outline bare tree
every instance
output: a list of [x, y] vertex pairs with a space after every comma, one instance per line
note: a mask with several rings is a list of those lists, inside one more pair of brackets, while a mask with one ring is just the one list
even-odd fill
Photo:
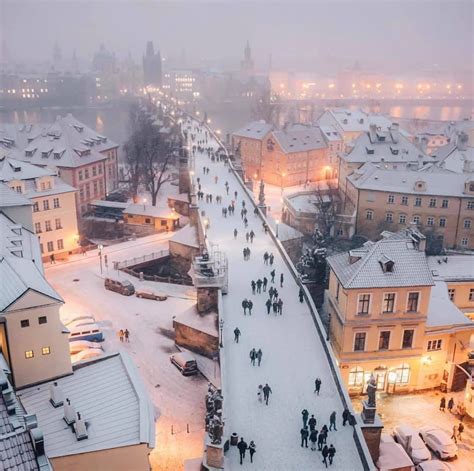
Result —
[[[337, 208], [337, 202], [335, 198], [336, 189], [332, 187], [331, 183], [327, 180], [327, 190], [322, 189], [319, 183], [314, 194], [317, 208], [315, 236], [319, 239], [326, 240], [333, 236], [333, 231], [336, 220]], [[321, 243], [321, 240], [317, 241]]]
[[271, 95], [269, 91], [265, 90], [263, 93], [256, 97], [256, 99], [252, 107], [252, 114], [254, 119], [263, 120], [268, 123], [278, 126], [280, 120], [280, 116], [282, 111], [282, 104], [280, 99], [278, 95]]

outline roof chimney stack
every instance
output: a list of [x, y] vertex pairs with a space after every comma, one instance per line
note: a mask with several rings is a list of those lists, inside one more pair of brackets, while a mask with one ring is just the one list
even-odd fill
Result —
[[86, 425], [79, 412], [77, 414], [77, 419], [74, 427], [77, 440], [80, 441], [88, 438], [88, 434], [87, 432]]
[[376, 124], [372, 123], [369, 126], [369, 136], [370, 140], [372, 143], [377, 141], [376, 135], [377, 129]]
[[59, 383], [55, 382], [50, 386], [50, 403], [56, 408], [62, 406], [64, 403], [64, 393], [62, 389], [58, 384]]
[[74, 407], [71, 405], [70, 401], [67, 397], [66, 399], [66, 403], [64, 403], [64, 421], [68, 424], [66, 425], [71, 425], [75, 423], [76, 419], [75, 418], [76, 415]]
[[458, 136], [457, 137], [457, 141], [456, 145], [459, 151], [466, 151], [468, 146], [469, 140], [469, 136], [464, 132], [460, 132]]

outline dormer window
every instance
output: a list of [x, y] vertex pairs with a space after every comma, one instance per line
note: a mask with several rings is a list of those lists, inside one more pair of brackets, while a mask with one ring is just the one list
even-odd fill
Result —
[[25, 156], [28, 157], [32, 157], [36, 151], [38, 149], [34, 148], [33, 149], [29, 149], [25, 150]]
[[414, 187], [415, 191], [425, 191], [426, 189], [426, 183], [423, 181], [416, 181]]
[[50, 154], [50, 152], [48, 151], [44, 151], [46, 152], [42, 152], [42, 158], [48, 158]]
[[379, 260], [379, 263], [384, 273], [389, 273], [393, 272], [395, 262], [383, 254]]
[[83, 128], [84, 130], [83, 126], [77, 125], [73, 125], [73, 127], [77, 130], [75, 131], [82, 132], [83, 132]]
[[343, 124], [348, 124], [348, 120], [346, 118], [344, 119], [343, 120]]
[[373, 155], [374, 153], [374, 148], [372, 148], [366, 147], [366, 151], [368, 155]]
[[397, 149], [391, 146], [390, 149], [392, 154], [394, 155], [398, 155], [399, 153], [399, 149]]
[[268, 139], [267, 142], [267, 150], [269, 151], [273, 151], [274, 149], [274, 141], [273, 143], [272, 139]]

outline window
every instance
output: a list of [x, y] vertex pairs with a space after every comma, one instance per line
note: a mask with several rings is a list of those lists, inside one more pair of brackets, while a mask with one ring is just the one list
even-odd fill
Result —
[[399, 223], [401, 224], [405, 224], [406, 222], [406, 215], [402, 214], [400, 215], [399, 216]]
[[391, 332], [389, 331], [381, 331], [380, 333], [379, 340], [379, 344], [378, 349], [381, 350], [388, 350], [389, 348], [390, 336]]
[[89, 177], [89, 170], [87, 169], [84, 170], [85, 179], [88, 179]]
[[442, 202], [442, 203], [441, 207], [444, 208], [448, 208], [449, 201], [447, 199], [443, 199]]
[[60, 206], [60, 202], [59, 198], [54, 198], [53, 201], [53, 207], [55, 208], [59, 208]]
[[42, 255], [44, 252], [44, 247], [42, 243], [40, 243], [40, 251]]
[[385, 218], [386, 222], [392, 222], [393, 220], [393, 214], [391, 213], [386, 213]]
[[438, 339], [436, 340], [432, 340], [428, 341], [427, 350], [430, 351], [437, 350], [441, 350], [442, 346], [442, 339]]
[[25, 357], [26, 359], [30, 359], [34, 357], [34, 354], [32, 350], [28, 350], [30, 351], [25, 351]]
[[408, 293], [407, 312], [416, 312], [418, 311], [419, 293], [420, 292], [410, 292]]
[[413, 341], [414, 337], [414, 329], [408, 329], [403, 331], [402, 347], [403, 349], [412, 348]]
[[41, 227], [41, 223], [39, 222], [37, 222], [34, 224], [35, 228], [35, 233], [37, 234], [42, 232]]
[[413, 223], [417, 225], [421, 224], [420, 223], [420, 216], [413, 216]]
[[465, 219], [463, 223], [464, 230], [465, 229], [470, 229], [471, 227], [471, 220], [469, 219]]
[[442, 227], [446, 227], [446, 220], [447, 222], [446, 218], [440, 218], [439, 221], [439, 226]]
[[93, 188], [94, 196], [96, 196], [98, 192], [98, 185], [97, 181], [94, 181], [93, 184]]
[[100, 164], [98, 167], [98, 173], [99, 175], [102, 174], [102, 167]]
[[162, 220], [160, 224], [162, 226], [167, 226], [167, 221], [166, 220]]
[[394, 195], [388, 195], [388, 197], [387, 201], [389, 204], [393, 204], [395, 199]]
[[61, 239], [57, 240], [57, 246], [58, 250], [62, 250], [64, 249], [63, 240], [64, 239]]
[[429, 207], [433, 208], [436, 207], [437, 202], [436, 198], [430, 198], [429, 203]]
[[402, 364], [401, 366], [396, 369], [396, 383], [401, 384], [407, 384], [409, 381], [410, 370], [410, 366], [407, 364]]
[[395, 304], [395, 297], [396, 297], [395, 293], [386, 293], [384, 294], [383, 305], [383, 312], [386, 313], [392, 313], [394, 312]]
[[469, 301], [474, 301], [474, 289], [471, 288], [469, 294]]
[[462, 238], [461, 243], [462, 246], [467, 246], [468, 244], [468, 238]]
[[365, 349], [366, 333], [364, 332], [358, 332], [355, 334], [354, 343], [354, 351], [364, 351]]
[[350, 370], [348, 380], [348, 385], [351, 386], [359, 386], [363, 385], [364, 377], [364, 372], [362, 368], [360, 367], [355, 367]]
[[50, 252], [54, 251], [54, 243], [52, 241], [48, 241], [50, 242], [47, 242], [47, 248], [48, 252]]
[[49, 210], [49, 200], [44, 200], [43, 203], [43, 209], [45, 210]]
[[78, 173], [79, 182], [80, 181], [84, 180], [83, 179], [83, 173], [81, 169]]
[[22, 187], [20, 186], [15, 186], [15, 188], [16, 192], [21, 193], [22, 193]]
[[42, 355], [49, 355], [51, 353], [50, 348], [48, 345], [47, 347], [43, 347], [42, 350]]
[[80, 200], [83, 201], [84, 201], [84, 190], [81, 186], [80, 191]]
[[408, 205], [408, 197], [406, 196], [402, 196], [401, 200], [401, 204], [404, 205]]
[[38, 322], [41, 326], [41, 324], [46, 324], [47, 322], [47, 316], [42, 316], [38, 317]]
[[455, 297], [455, 292], [456, 290], [452, 288], [448, 289], [449, 300], [454, 301]]
[[468, 201], [467, 204], [467, 209], [472, 210], [474, 209], [474, 201]]
[[374, 214], [372, 210], [367, 210], [366, 213], [366, 219], [369, 220], [373, 220], [373, 216]]
[[46, 220], [45, 223], [45, 230], [47, 231], [51, 231], [52, 229], [51, 225], [51, 221], [50, 220]]
[[38, 212], [39, 210], [39, 206], [38, 202], [35, 202], [33, 205], [33, 212]]
[[97, 175], [96, 166], [93, 166], [92, 169], [92, 175], [95, 177]]
[[29, 327], [30, 323], [29, 325], [29, 320], [27, 319], [23, 320], [22, 319], [20, 323], [22, 328], [24, 328]]
[[358, 306], [358, 314], [368, 314], [369, 312], [370, 298], [370, 294], [361, 294], [359, 295]]
[[147, 224], [151, 224], [151, 219], [149, 218], [145, 218], [145, 223]]
[[432, 217], [428, 217], [427, 220], [427, 225], [429, 226], [433, 226], [434, 224], [434, 218]]
[[419, 207], [421, 207], [422, 203], [422, 199], [421, 197], [417, 197], [415, 198], [415, 202], [414, 206]]
[[55, 221], [55, 228], [58, 229], [62, 229], [61, 220], [60, 218], [56, 218]]

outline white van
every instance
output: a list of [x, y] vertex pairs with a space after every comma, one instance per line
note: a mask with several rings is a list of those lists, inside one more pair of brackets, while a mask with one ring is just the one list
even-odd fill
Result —
[[94, 342], [103, 342], [104, 338], [103, 334], [99, 327], [94, 322], [89, 324], [81, 325], [73, 324], [66, 327], [70, 330], [69, 337], [69, 341], [78, 340], [86, 340]]

